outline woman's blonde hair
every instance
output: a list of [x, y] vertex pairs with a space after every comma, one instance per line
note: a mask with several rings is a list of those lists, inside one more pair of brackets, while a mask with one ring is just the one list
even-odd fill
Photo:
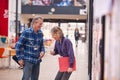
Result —
[[59, 37], [63, 37], [64, 35], [62, 29], [58, 26], [56, 26], [52, 28], [51, 31], [52, 34], [57, 34], [61, 36]]

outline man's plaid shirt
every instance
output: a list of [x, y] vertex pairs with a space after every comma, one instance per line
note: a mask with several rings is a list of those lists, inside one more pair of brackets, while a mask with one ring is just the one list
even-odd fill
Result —
[[44, 52], [45, 54], [45, 51], [43, 43], [43, 34], [41, 30], [39, 30], [36, 34], [33, 29], [34, 28], [30, 28], [24, 31], [23, 32], [18, 41], [16, 44], [15, 48], [16, 50], [16, 55], [18, 59], [19, 60], [23, 60], [21, 59], [26, 60], [30, 62], [35, 64], [36, 63], [41, 61], [39, 57], [40, 57], [40, 52]]

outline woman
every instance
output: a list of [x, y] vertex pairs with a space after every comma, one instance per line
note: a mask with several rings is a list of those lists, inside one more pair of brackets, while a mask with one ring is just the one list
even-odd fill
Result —
[[54, 51], [49, 52], [53, 55], [57, 55], [58, 54], [62, 57], [68, 57], [69, 59], [69, 69], [68, 67], [67, 71], [63, 72], [58, 71], [57, 76], [56, 74], [55, 80], [68, 80], [73, 70], [73, 67], [72, 69], [75, 60], [73, 48], [72, 42], [67, 38], [65, 38], [63, 32], [60, 28], [61, 27], [53, 27], [51, 30], [52, 37], [56, 40], [55, 44]]
[[80, 37], [79, 29], [76, 27], [74, 31], [74, 35], [75, 39], [76, 47], [78, 46], [78, 41]]

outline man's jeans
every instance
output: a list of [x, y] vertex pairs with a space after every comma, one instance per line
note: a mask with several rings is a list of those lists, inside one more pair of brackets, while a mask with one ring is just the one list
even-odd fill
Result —
[[38, 80], [39, 76], [39, 71], [40, 63], [34, 64], [31, 63], [27, 61], [24, 61], [23, 75], [23, 76], [22, 80]]

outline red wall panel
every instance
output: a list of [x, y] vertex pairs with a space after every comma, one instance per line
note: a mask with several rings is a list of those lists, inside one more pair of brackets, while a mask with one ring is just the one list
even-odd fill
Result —
[[0, 35], [8, 36], [8, 0], [0, 0]]

